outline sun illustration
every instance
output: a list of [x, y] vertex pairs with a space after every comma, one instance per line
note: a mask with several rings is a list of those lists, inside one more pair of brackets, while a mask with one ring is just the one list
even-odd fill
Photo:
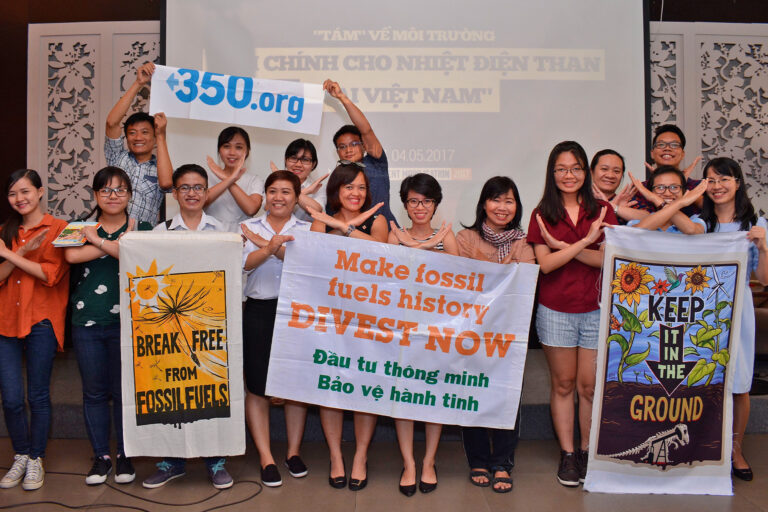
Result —
[[647, 273], [649, 269], [633, 261], [628, 264], [621, 264], [615, 275], [615, 279], [611, 283], [612, 289], [611, 293], [619, 293], [619, 302], [625, 301], [629, 305], [640, 302], [640, 295], [650, 294], [650, 291], [646, 284], [654, 280], [653, 276]]
[[169, 276], [172, 266], [158, 273], [156, 260], [153, 260], [148, 270], [144, 272], [138, 265], [136, 268], [136, 274], [127, 273], [129, 280], [129, 288], [132, 317], [143, 316], [149, 313], [157, 312], [158, 308], [158, 298], [161, 292], [173, 282]]
[[700, 265], [685, 273], [687, 277], [685, 291], [691, 290], [694, 293], [703, 291], [704, 288], [709, 288], [708, 282], [711, 278], [706, 275], [706, 270]]

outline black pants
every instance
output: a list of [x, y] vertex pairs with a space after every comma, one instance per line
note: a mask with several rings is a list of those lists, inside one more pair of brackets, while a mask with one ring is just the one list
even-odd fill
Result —
[[504, 430], [481, 427], [462, 427], [462, 435], [465, 452], [470, 468], [482, 468], [492, 471], [503, 470], [509, 472], [514, 465], [514, 453], [519, 437], [517, 430]]
[[243, 351], [244, 373], [246, 384], [248, 391], [259, 396], [264, 396], [267, 377], [269, 360], [277, 305], [277, 299], [260, 300], [248, 298], [243, 313]]

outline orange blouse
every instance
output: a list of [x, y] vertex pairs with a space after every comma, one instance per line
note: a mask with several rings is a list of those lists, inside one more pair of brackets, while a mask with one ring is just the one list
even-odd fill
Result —
[[16, 267], [6, 279], [0, 282], [0, 335], [8, 337], [25, 338], [30, 332], [32, 326], [47, 318], [51, 321], [60, 351], [64, 344], [65, 319], [69, 288], [69, 267], [64, 258], [64, 249], [55, 247], [51, 243], [68, 223], [46, 214], [39, 224], [27, 230], [20, 226], [18, 236], [13, 240], [12, 249], [15, 252], [36, 234], [45, 229], [49, 229], [41, 246], [37, 249], [24, 255], [26, 259], [40, 264], [47, 278], [47, 282], [38, 279]]

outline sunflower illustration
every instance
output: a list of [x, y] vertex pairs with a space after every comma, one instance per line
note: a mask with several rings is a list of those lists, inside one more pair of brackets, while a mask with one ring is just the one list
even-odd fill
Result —
[[691, 290], [694, 293], [703, 291], [704, 288], [709, 288], [708, 282], [711, 278], [706, 275], [706, 270], [700, 265], [694, 268], [693, 268], [685, 273], [687, 277], [685, 291]]
[[615, 279], [611, 282], [612, 288], [611, 293], [619, 293], [619, 302], [625, 301], [629, 305], [640, 302], [640, 295], [650, 294], [650, 291], [646, 284], [654, 280], [653, 276], [647, 273], [649, 269], [634, 262], [627, 264], [620, 264], [619, 268], [616, 272]]

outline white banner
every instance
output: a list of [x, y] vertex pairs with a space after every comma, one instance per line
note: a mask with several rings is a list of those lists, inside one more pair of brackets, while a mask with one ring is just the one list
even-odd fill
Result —
[[731, 470], [732, 429], [732, 384], [739, 353], [742, 307], [751, 312], [752, 302], [745, 284], [748, 243], [744, 232], [688, 236], [623, 227], [607, 230], [602, 288], [600, 336], [587, 477], [584, 486], [587, 491], [622, 493], [648, 493], [732, 495]]
[[123, 429], [126, 455], [185, 457], [239, 455], [245, 452], [245, 430], [242, 359], [241, 239], [233, 233], [161, 232], [129, 232], [120, 241], [121, 336], [123, 411]]
[[318, 135], [320, 127], [324, 97], [322, 86], [318, 84], [262, 79], [227, 75], [190, 69], [157, 65], [153, 74], [149, 109], [150, 115], [162, 111], [169, 117], [212, 121], [237, 125], [253, 126]]
[[316, 233], [299, 233], [287, 247], [268, 375], [267, 394], [332, 407], [429, 422], [514, 429], [518, 409], [538, 267], [530, 264], [499, 265], [433, 252]]

